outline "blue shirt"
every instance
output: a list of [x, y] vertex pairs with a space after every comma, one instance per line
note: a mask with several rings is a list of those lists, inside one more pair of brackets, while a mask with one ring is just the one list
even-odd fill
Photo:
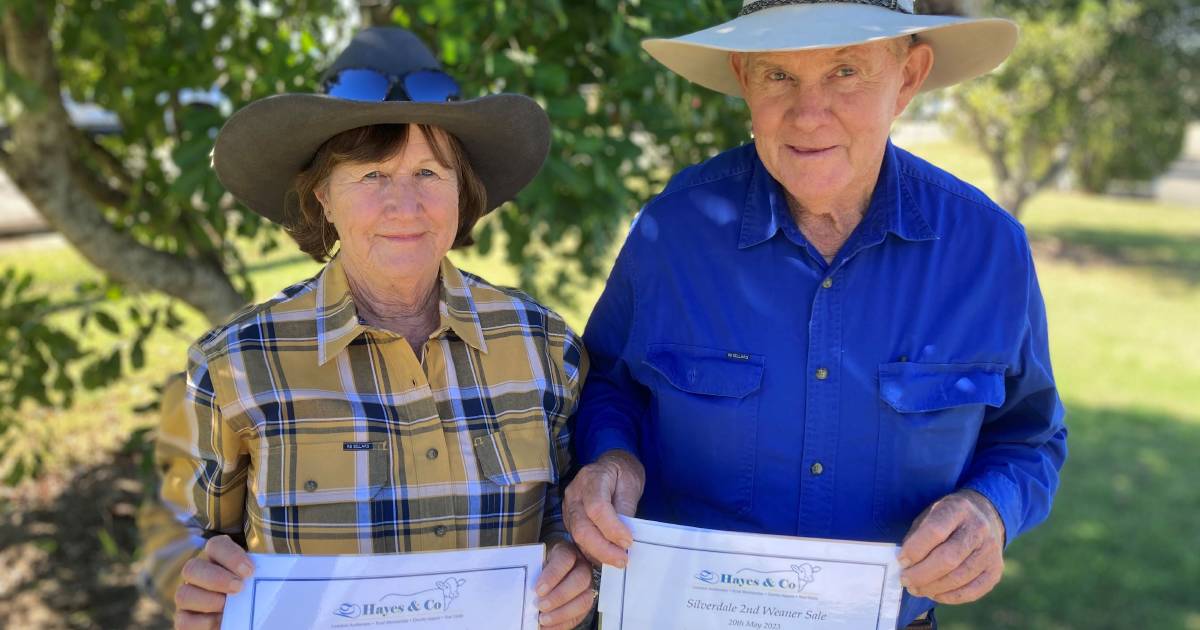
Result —
[[[889, 143], [872, 199], [861, 222], [830, 264], [803, 236], [789, 212], [784, 191], [765, 169], [751, 143], [681, 171], [638, 215], [583, 336], [593, 364], [577, 414], [576, 452], [584, 464], [610, 449], [627, 449], [646, 465], [647, 481], [638, 517], [714, 529], [854, 540], [900, 542], [919, 513], [937, 499], [964, 487], [979, 491], [997, 507], [1009, 542], [1047, 517], [1066, 453], [1066, 428], [1050, 365], [1045, 312], [1026, 235], [1018, 222], [974, 187]], [[902, 627], [934, 603], [905, 595], [899, 623]]]

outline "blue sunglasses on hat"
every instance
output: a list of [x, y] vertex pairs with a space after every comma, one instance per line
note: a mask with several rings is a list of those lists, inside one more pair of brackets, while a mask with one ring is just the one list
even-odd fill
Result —
[[374, 102], [391, 101], [435, 102], [456, 101], [460, 99], [460, 88], [453, 78], [441, 71], [432, 69], [417, 70], [400, 76], [396, 76], [365, 68], [349, 68], [338, 71], [325, 80], [323, 88], [327, 95], [350, 100]]

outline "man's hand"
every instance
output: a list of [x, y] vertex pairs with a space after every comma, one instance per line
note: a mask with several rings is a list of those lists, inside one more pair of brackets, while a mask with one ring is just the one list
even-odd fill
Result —
[[227, 595], [239, 592], [243, 586], [243, 581], [253, 574], [253, 566], [247, 553], [227, 535], [221, 535], [208, 540], [201, 555], [188, 561], [181, 570], [183, 582], [176, 592], [175, 628], [179, 630], [214, 629], [220, 628]]
[[592, 590], [592, 567], [588, 560], [580, 553], [575, 545], [567, 541], [559, 541], [551, 545], [547, 554], [547, 560], [536, 586], [538, 596], [539, 622], [541, 628], [549, 630], [569, 630], [576, 627], [590, 612], [595, 602], [596, 592]]
[[618, 514], [630, 516], [634, 514], [644, 488], [645, 478], [644, 466], [628, 451], [615, 449], [606, 452], [593, 463], [583, 467], [566, 489], [563, 511], [565, 523], [576, 544], [591, 561], [623, 568], [627, 565], [627, 550], [632, 543], [632, 532], [618, 519]]
[[986, 497], [972, 490], [960, 490], [933, 503], [917, 519], [904, 540], [899, 557], [902, 568], [901, 582], [912, 595], [929, 598], [943, 604], [960, 604], [977, 600], [992, 590], [1001, 578], [1003, 570], [1004, 525], [996, 509]]

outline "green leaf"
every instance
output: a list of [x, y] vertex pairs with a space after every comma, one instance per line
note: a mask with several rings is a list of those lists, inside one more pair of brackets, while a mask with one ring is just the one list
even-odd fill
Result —
[[120, 327], [115, 318], [103, 311], [97, 310], [94, 314], [95, 320], [102, 328], [111, 333], [116, 334], [120, 334]]
[[140, 339], [132, 348], [130, 354], [130, 363], [133, 369], [138, 370], [142, 369], [145, 364], [145, 357], [143, 344]]

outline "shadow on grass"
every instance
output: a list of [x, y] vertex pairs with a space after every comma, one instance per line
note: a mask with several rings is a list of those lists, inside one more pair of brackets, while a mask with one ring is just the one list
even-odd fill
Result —
[[1174, 235], [1157, 232], [1141, 232], [1071, 227], [1036, 231], [1031, 236], [1035, 248], [1057, 258], [1081, 264], [1107, 264], [1147, 268], [1152, 271], [1170, 275], [1194, 284], [1200, 284], [1200, 237], [1189, 235]]
[[101, 464], [75, 472], [69, 479], [44, 479], [26, 484], [15, 498], [0, 506], [0, 561], [8, 578], [0, 589], [0, 627], [96, 629], [127, 628], [165, 628], [171, 626], [158, 607], [139, 595], [132, 566], [139, 543], [135, 519], [136, 508], [142, 497], [142, 451], [136, 448], [113, 454]]
[[1200, 421], [1140, 410], [1095, 408], [1068, 404], [1069, 454], [1055, 506], [1048, 522], [1017, 540], [1008, 551], [1006, 576], [996, 590], [978, 603], [955, 608], [942, 607], [938, 615], [945, 629], [1044, 628], [1155, 628], [1200, 629], [1200, 493], [1194, 488], [1200, 472]]

